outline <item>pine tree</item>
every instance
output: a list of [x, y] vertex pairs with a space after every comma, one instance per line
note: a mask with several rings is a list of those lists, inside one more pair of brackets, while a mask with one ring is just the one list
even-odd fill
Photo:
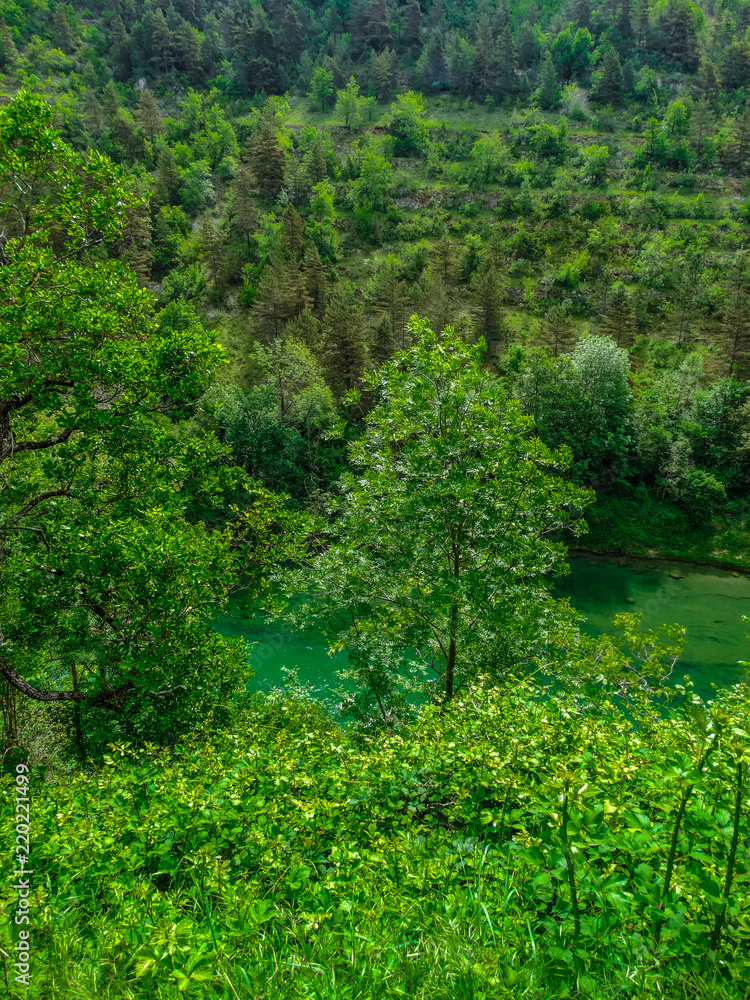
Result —
[[130, 205], [126, 211], [128, 222], [122, 233], [122, 237], [119, 247], [119, 256], [121, 260], [125, 261], [138, 276], [140, 283], [144, 284], [149, 279], [153, 260], [152, 241], [152, 226], [147, 202], [140, 201]]
[[705, 95], [695, 105], [690, 123], [690, 136], [696, 153], [700, 156], [706, 139], [711, 138], [715, 132], [716, 118]]
[[287, 56], [292, 63], [297, 62], [304, 48], [304, 24], [301, 14], [294, 3], [289, 3], [286, 7], [281, 24], [281, 35]]
[[746, 377], [750, 357], [750, 263], [746, 252], [739, 252], [731, 264], [728, 286], [725, 292], [723, 318], [719, 334], [719, 347], [726, 365], [726, 377]]
[[505, 94], [512, 94], [517, 88], [517, 79], [516, 72], [518, 64], [516, 49], [511, 28], [508, 23], [499, 34], [497, 44], [498, 66], [498, 83], [500, 91]]
[[255, 183], [251, 170], [247, 164], [241, 163], [238, 167], [232, 184], [234, 210], [237, 226], [250, 246], [250, 236], [255, 232], [258, 220], [258, 213], [254, 196]]
[[499, 0], [497, 7], [493, 25], [493, 31], [496, 38], [500, 37], [506, 28], [511, 27], [511, 18], [508, 0]]
[[394, 87], [396, 70], [398, 62], [395, 50], [388, 48], [378, 55], [373, 55], [372, 62], [372, 72], [375, 94], [379, 103], [385, 103], [390, 100]]
[[485, 255], [471, 280], [472, 302], [472, 310], [477, 328], [485, 340], [488, 353], [492, 356], [508, 343], [508, 332], [503, 317], [503, 287], [491, 255]]
[[607, 310], [600, 325], [601, 333], [612, 338], [617, 347], [630, 349], [634, 343], [636, 330], [635, 319], [626, 288], [621, 282], [617, 282], [612, 288], [608, 298]]
[[121, 81], [128, 79], [132, 72], [129, 38], [122, 20], [118, 14], [113, 19], [110, 26], [110, 63], [115, 78]]
[[144, 89], [140, 94], [138, 103], [134, 116], [142, 132], [153, 142], [164, 130], [163, 121], [155, 98], [149, 89]]
[[407, 0], [404, 9], [404, 20], [403, 43], [411, 58], [416, 58], [421, 49], [421, 34], [420, 30], [422, 21], [422, 15], [419, 0]]
[[261, 338], [267, 342], [279, 337], [287, 323], [303, 312], [311, 308], [312, 302], [308, 292], [304, 274], [299, 266], [289, 266], [277, 257], [264, 268], [252, 308], [252, 316], [255, 328]]
[[172, 149], [164, 144], [159, 150], [157, 156], [155, 188], [155, 193], [158, 201], [164, 204], [168, 204], [176, 199], [181, 177], [181, 171], [175, 159]]
[[118, 111], [121, 107], [121, 101], [119, 93], [113, 81], [110, 79], [107, 83], [102, 92], [102, 98], [101, 102], [105, 115], [110, 121], [114, 119]]
[[560, 304], [551, 306], [539, 324], [539, 331], [541, 342], [551, 348], [553, 356], [557, 357], [563, 352], [570, 351], [573, 347], [577, 338], [567, 308]]
[[197, 30], [190, 25], [187, 21], [183, 21], [178, 28], [174, 36], [175, 61], [179, 69], [183, 71], [191, 82], [198, 82], [201, 76], [201, 53], [200, 36]]
[[364, 334], [364, 319], [362, 310], [355, 302], [351, 293], [338, 285], [330, 297], [323, 324], [325, 337], [324, 346], [324, 357], [328, 375], [328, 382], [338, 395], [358, 386], [367, 361]]
[[282, 216], [283, 227], [281, 240], [287, 260], [296, 261], [300, 259], [305, 250], [304, 221], [293, 205], [289, 204], [285, 209]]
[[589, 28], [591, 21], [591, 9], [589, 0], [574, 0], [572, 15], [573, 20], [577, 28]]
[[622, 67], [619, 55], [614, 48], [609, 48], [605, 55], [600, 69], [597, 73], [593, 82], [592, 93], [593, 99], [602, 104], [618, 105], [622, 99], [623, 79]]
[[477, 34], [474, 49], [474, 85], [481, 96], [486, 95], [493, 91], [498, 69], [498, 62], [497, 49], [489, 17], [486, 13], [480, 16], [477, 27]]
[[173, 60], [173, 41], [172, 34], [161, 9], [157, 8], [152, 17], [152, 29], [151, 33], [152, 49], [152, 61], [157, 69], [165, 73], [171, 68]]
[[668, 0], [659, 22], [661, 34], [661, 47], [666, 56], [672, 63], [680, 66], [687, 72], [695, 72], [699, 65], [698, 28], [696, 12], [690, 0]]
[[438, 240], [433, 249], [433, 258], [432, 269], [446, 287], [453, 284], [456, 274], [456, 263], [455, 252], [453, 244], [447, 236], [443, 236]]
[[196, 5], [195, 0], [178, 0], [178, 9], [183, 18], [188, 22], [195, 23], [197, 19]]
[[370, 335], [369, 352], [369, 356], [376, 366], [379, 366], [392, 357], [395, 350], [395, 346], [392, 328], [388, 317], [384, 315], [371, 331]]
[[633, 37], [633, 29], [631, 15], [631, 0], [621, 0], [620, 12], [617, 24], [621, 38], [627, 43]]
[[648, 28], [651, 15], [651, 8], [652, 0], [635, 0], [634, 12], [631, 18], [631, 22], [633, 26], [636, 45], [639, 51], [643, 51], [645, 47], [646, 35]]
[[303, 267], [308, 295], [312, 302], [312, 309], [317, 317], [322, 317], [326, 310], [326, 288], [325, 269], [321, 261], [318, 248], [312, 243], [306, 249]]
[[68, 54], [72, 53], [76, 49], [77, 39], [68, 20], [64, 8], [58, 5], [53, 16], [53, 35], [57, 48]]
[[324, 142], [320, 133], [317, 129], [303, 161], [303, 171], [310, 185], [314, 185], [324, 180], [328, 177], [328, 165]]
[[394, 337], [402, 351], [405, 347], [405, 337], [408, 307], [407, 293], [405, 284], [399, 277], [399, 260], [393, 255], [389, 255], [384, 263], [378, 276], [377, 287], [377, 301], [388, 317]]
[[214, 290], [218, 290], [219, 280], [223, 272], [225, 263], [225, 240], [219, 228], [212, 219], [206, 218], [201, 227], [199, 238], [199, 250], [213, 284]]
[[387, 7], [386, 0], [371, 0], [365, 10], [361, 32], [361, 42], [375, 52], [380, 53], [389, 48], [393, 48], [395, 44], [390, 25], [390, 20]]
[[540, 83], [535, 95], [542, 108], [551, 110], [559, 106], [561, 98], [561, 89], [558, 83], [551, 52], [548, 50], [543, 63], [540, 75]]
[[720, 81], [716, 66], [713, 61], [707, 60], [702, 60], [700, 67], [698, 77], [699, 84], [702, 95], [707, 100], [709, 104], [714, 104], [719, 95], [720, 89]]
[[281, 145], [277, 131], [275, 116], [271, 107], [267, 106], [262, 113], [256, 129], [249, 139], [247, 145], [248, 157], [259, 193], [264, 199], [275, 200], [284, 186], [286, 169], [286, 154]]

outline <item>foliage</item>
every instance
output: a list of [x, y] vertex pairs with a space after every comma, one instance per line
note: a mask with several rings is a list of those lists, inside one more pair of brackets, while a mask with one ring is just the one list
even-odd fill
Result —
[[480, 669], [496, 671], [533, 656], [569, 632], [573, 623], [567, 609], [549, 596], [549, 575], [560, 571], [561, 545], [547, 540], [550, 531], [565, 529], [576, 535], [584, 528], [579, 516], [592, 498], [560, 477], [569, 463], [568, 453], [550, 451], [531, 433], [532, 423], [481, 368], [479, 348], [467, 348], [450, 327], [440, 336], [414, 317], [409, 330], [416, 343], [364, 380], [378, 403], [366, 417], [365, 432], [349, 449], [356, 471], [345, 477], [342, 498], [325, 547], [302, 569], [281, 576], [286, 593], [307, 592], [313, 600], [296, 614], [299, 620], [319, 623], [333, 648], [352, 650], [353, 674], [366, 691], [369, 708], [385, 723], [392, 715], [391, 695], [432, 673], [435, 696], [447, 700]]
[[[725, 692], [707, 706], [686, 688], [661, 719], [645, 703], [620, 706], [616, 668], [611, 681], [573, 693], [545, 691], [526, 678], [501, 687], [474, 686], [445, 709], [425, 708], [412, 729], [354, 737], [336, 728], [313, 704], [300, 698], [257, 701], [228, 730], [199, 734], [174, 751], [115, 744], [100, 769], [47, 784], [34, 775], [34, 880], [30, 900], [35, 919], [31, 987], [9, 983], [8, 998], [217, 997], [227, 996], [296, 998], [305, 992], [334, 996], [349, 988], [383, 999], [394, 989], [431, 999], [562, 996], [578, 981], [589, 995], [612, 998], [636, 988], [639, 996], [679, 998], [686, 989], [722, 1000], [742, 996], [748, 973], [748, 811], [735, 807], [746, 785], [748, 758], [748, 689]], [[618, 657], [642, 670], [638, 657], [655, 664], [662, 648], [655, 636], [639, 636], [632, 620], [621, 623], [637, 642], [586, 654], [592, 676]], [[14, 815], [9, 807], [14, 776], [3, 775], [2, 838], [12, 841]], [[12, 952], [11, 888], [5, 890], [0, 945]]]
[[[220, 605], [240, 572], [262, 570], [265, 549], [281, 544], [290, 524], [277, 504], [273, 518], [260, 513], [259, 491], [225, 464], [225, 453], [211, 436], [190, 439], [178, 419], [209, 383], [223, 354], [189, 305], [174, 303], [154, 318], [151, 297], [121, 262], [86, 262], [87, 251], [122, 231], [133, 196], [118, 170], [102, 157], [87, 159], [73, 152], [51, 127], [51, 110], [39, 98], [23, 93], [0, 113], [4, 184], [14, 183], [17, 227], [5, 244], [0, 279], [0, 460], [3, 464], [2, 557], [2, 672], [6, 680], [29, 698], [74, 704], [79, 743], [84, 739], [81, 706], [119, 714], [125, 733], [173, 734], [234, 694], [243, 665], [242, 652], [209, 630], [205, 609]], [[246, 509], [230, 515], [230, 505], [244, 494]], [[207, 525], [220, 515], [227, 519], [221, 531]]]

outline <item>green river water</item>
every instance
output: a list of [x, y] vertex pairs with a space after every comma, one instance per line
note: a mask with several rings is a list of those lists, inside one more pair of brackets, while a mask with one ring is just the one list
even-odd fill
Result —
[[[711, 697], [712, 684], [723, 687], [748, 679], [748, 673], [737, 661], [750, 658], [749, 626], [742, 622], [742, 614], [750, 616], [750, 578], [711, 567], [630, 559], [624, 567], [617, 558], [570, 554], [571, 574], [561, 580], [556, 588], [557, 596], [567, 596], [585, 619], [581, 627], [594, 635], [611, 629], [612, 616], [622, 611], [640, 611], [643, 625], [652, 628], [665, 623], [681, 625], [687, 629], [685, 651], [673, 675], [678, 679], [688, 673], [702, 697]], [[285, 669], [295, 669], [300, 680], [322, 696], [331, 686], [339, 686], [336, 671], [346, 665], [346, 654], [329, 657], [323, 637], [312, 631], [299, 632], [267, 619], [240, 616], [235, 600], [229, 611], [214, 623], [219, 632], [228, 636], [241, 636], [247, 641], [249, 660], [256, 673], [250, 686], [263, 690], [286, 683]], [[679, 580], [670, 576], [671, 571], [680, 573]]]

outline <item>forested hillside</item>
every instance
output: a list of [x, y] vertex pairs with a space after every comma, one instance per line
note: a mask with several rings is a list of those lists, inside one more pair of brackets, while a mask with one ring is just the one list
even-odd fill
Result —
[[[750, 965], [749, 688], [727, 688], [707, 704], [680, 674], [684, 630], [670, 622], [651, 632], [634, 613], [617, 616], [610, 636], [588, 637], [568, 599], [553, 594], [572, 547], [750, 568], [750, 3], [678, 0], [440, 3], [177, 0], [73, 3], [0, 0], [0, 830], [0, 980], [9, 997], [51, 1000], [314, 997], [318, 1000], [597, 997], [747, 1000]], [[296, 680], [265, 695], [250, 692], [264, 659], [211, 627], [233, 594], [239, 610], [315, 630], [349, 661], [329, 712]]]

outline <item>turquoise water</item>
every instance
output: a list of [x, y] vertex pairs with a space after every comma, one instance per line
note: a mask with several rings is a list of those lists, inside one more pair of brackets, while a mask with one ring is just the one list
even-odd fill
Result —
[[[750, 626], [741, 621], [742, 614], [750, 616], [750, 578], [712, 568], [630, 559], [624, 567], [617, 559], [584, 555], [570, 555], [571, 574], [558, 583], [556, 594], [567, 597], [585, 618], [582, 628], [593, 634], [610, 631], [613, 615], [623, 611], [641, 611], [643, 625], [652, 628], [665, 623], [681, 625], [687, 629], [684, 653], [673, 674], [678, 680], [686, 673], [691, 676], [700, 694], [710, 697], [712, 684], [726, 686], [748, 679], [747, 671], [737, 664], [742, 658], [750, 659]], [[300, 681], [309, 685], [319, 695], [340, 684], [335, 672], [347, 664], [345, 652], [330, 658], [324, 638], [315, 631], [300, 632], [262, 617], [243, 617], [238, 607], [239, 595], [231, 603], [229, 613], [218, 618], [214, 625], [223, 635], [243, 637], [248, 645], [248, 658], [256, 673], [250, 686], [264, 691], [287, 682], [285, 669], [296, 669]], [[680, 573], [680, 579], [671, 578], [670, 572]]]
[[[748, 679], [747, 670], [737, 664], [740, 659], [750, 660], [750, 625], [742, 622], [742, 615], [750, 616], [750, 578], [715, 568], [676, 563], [629, 559], [624, 567], [620, 560], [586, 555], [570, 555], [571, 574], [558, 583], [556, 594], [570, 597], [572, 605], [586, 618], [581, 627], [593, 635], [612, 630], [611, 624], [613, 616], [622, 611], [641, 612], [644, 627], [655, 628], [662, 624], [678, 624], [686, 629], [684, 652], [672, 675], [678, 680], [688, 673], [702, 697], [710, 696], [712, 683], [722, 688]], [[680, 574], [677, 580], [670, 573]]]

